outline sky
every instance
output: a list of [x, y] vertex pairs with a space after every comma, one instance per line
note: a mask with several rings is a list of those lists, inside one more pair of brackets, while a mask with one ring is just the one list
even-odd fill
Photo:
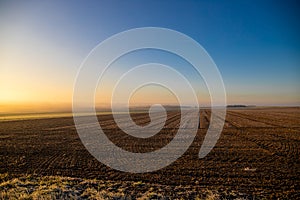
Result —
[[[94, 47], [114, 34], [134, 28], [147, 27], [161, 27], [179, 31], [192, 38], [204, 47], [217, 66], [222, 76], [226, 91], [228, 104], [275, 105], [300, 105], [300, 24], [299, 19], [300, 7], [298, 1], [168, 1], [129, 1], [30, 1], [9, 1], [1, 0], [0, 5], [0, 105], [1, 111], [53, 110], [70, 108], [74, 84], [80, 65]], [[167, 64], [182, 72], [189, 79], [197, 94], [201, 105], [210, 104], [206, 86], [201, 77], [197, 76], [187, 62], [170, 53], [152, 50], [143, 50], [139, 52], [134, 52], [116, 62], [113, 74], [126, 70], [135, 65], [150, 62], [155, 62]], [[178, 101], [169, 90], [155, 86], [148, 86], [136, 93], [129, 101], [136, 105], [156, 103], [173, 104]], [[110, 101], [109, 92], [97, 91], [96, 98], [97, 105], [105, 105]], [[110, 90], [112, 75], [107, 77], [105, 89]]]

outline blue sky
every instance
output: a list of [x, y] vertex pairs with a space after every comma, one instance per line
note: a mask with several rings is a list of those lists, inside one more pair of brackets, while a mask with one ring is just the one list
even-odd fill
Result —
[[[151, 26], [169, 28], [186, 34], [201, 44], [215, 61], [223, 77], [228, 96], [228, 103], [233, 103], [265, 105], [300, 105], [300, 40], [299, 3], [295, 1], [155, 1], [0, 1], [0, 56], [1, 60], [0, 64], [0, 88], [2, 92], [1, 102], [24, 100], [29, 102], [36, 101], [45, 102], [59, 99], [63, 103], [67, 103], [71, 98], [74, 79], [81, 62], [97, 44], [114, 34], [133, 28]], [[159, 55], [150, 54], [156, 60], [161, 60]], [[167, 63], [173, 59], [166, 56]], [[16, 81], [12, 80], [13, 76]]]

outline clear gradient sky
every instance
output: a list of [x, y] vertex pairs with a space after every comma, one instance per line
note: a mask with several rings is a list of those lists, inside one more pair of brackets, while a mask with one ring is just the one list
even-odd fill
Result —
[[[18, 109], [22, 110], [27, 107], [43, 108], [63, 108], [71, 105], [73, 86], [77, 72], [82, 61], [97, 44], [114, 34], [133, 28], [149, 26], [169, 28], [179, 31], [193, 38], [203, 46], [216, 63], [222, 75], [225, 85], [229, 104], [284, 105], [300, 105], [300, 7], [298, 1], [157, 1], [54, 1], [1, 1], [0, 2], [0, 108], [3, 112]], [[131, 56], [144, 62], [151, 61], [162, 61], [179, 66], [181, 62], [170, 56], [163, 56], [150, 51]], [[133, 62], [120, 62], [119, 68]], [[137, 103], [142, 103], [143, 99], [141, 94]], [[163, 103], [171, 103], [166, 96]], [[192, 72], [184, 69], [186, 74], [192, 74]]]

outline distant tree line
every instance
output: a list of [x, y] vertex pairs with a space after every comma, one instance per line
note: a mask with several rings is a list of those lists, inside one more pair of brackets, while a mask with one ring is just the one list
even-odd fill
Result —
[[255, 107], [255, 105], [244, 105], [240, 104], [237, 104], [233, 105], [227, 105], [228, 108], [237, 107]]

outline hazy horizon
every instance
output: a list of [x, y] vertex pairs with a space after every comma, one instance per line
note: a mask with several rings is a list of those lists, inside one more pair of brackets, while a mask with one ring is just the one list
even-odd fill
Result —
[[[68, 105], [64, 104], [56, 105], [42, 104], [38, 105], [30, 104], [25, 104], [19, 103], [21, 104], [12, 104], [6, 105], [4, 104], [0, 105], [0, 115], [28, 114], [43, 113], [72, 113], [72, 104]], [[253, 106], [258, 108], [261, 107], [300, 107], [300, 105], [296, 104], [295, 105], [291, 104], [290, 105], [284, 104], [228, 104], [228, 106], [233, 105], [241, 105], [249, 107], [253, 107]], [[95, 108], [97, 112], [105, 112], [111, 109], [112, 108], [108, 105], [96, 105]], [[133, 105], [129, 107], [129, 108], [134, 109], [134, 108], [141, 109], [148, 108], [153, 104], [140, 104], [138, 105]], [[165, 107], [179, 107], [179, 105], [173, 104], [161, 104]], [[115, 108], [122, 110], [128, 108], [126, 105], [120, 105]], [[200, 105], [200, 109], [203, 108], [209, 108], [212, 106], [208, 105]], [[183, 105], [180, 107], [193, 107], [193, 105]], [[83, 107], [82, 112], [85, 112], [85, 109]]]

